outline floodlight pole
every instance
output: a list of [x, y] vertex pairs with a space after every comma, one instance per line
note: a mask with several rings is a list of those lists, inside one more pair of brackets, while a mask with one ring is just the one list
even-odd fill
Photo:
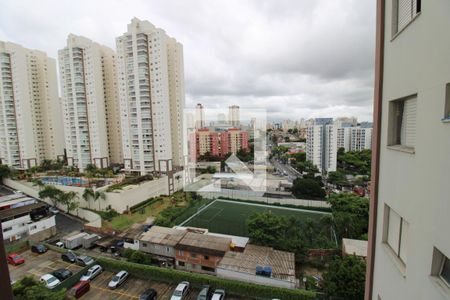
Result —
[[13, 300], [13, 296], [10, 279], [9, 270], [6, 258], [6, 252], [3, 237], [3, 231], [2, 226], [0, 221], [0, 274], [2, 274], [2, 276], [0, 276], [0, 289], [2, 297], [2, 299], [9, 300]]

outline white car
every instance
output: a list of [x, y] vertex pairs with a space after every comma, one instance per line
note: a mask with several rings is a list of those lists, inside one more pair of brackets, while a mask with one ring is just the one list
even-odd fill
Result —
[[189, 291], [190, 283], [186, 281], [182, 281], [184, 282], [179, 283], [175, 290], [174, 291], [170, 299], [171, 300], [180, 300], [184, 299], [188, 292]]
[[211, 300], [224, 300], [225, 298], [225, 291], [221, 289], [216, 289], [213, 294]]
[[54, 214], [58, 214], [59, 212], [58, 208], [54, 207], [50, 207], [49, 210], [50, 212]]
[[64, 248], [64, 243], [60, 241], [55, 244], [55, 245], [60, 248]]
[[95, 265], [88, 269], [87, 273], [83, 275], [80, 279], [80, 281], [90, 281], [94, 279], [97, 276], [103, 271], [102, 267], [99, 265]]
[[54, 288], [61, 283], [59, 279], [58, 279], [54, 276], [50, 274], [45, 274], [40, 278], [40, 282], [43, 282], [47, 288], [52, 289]]
[[123, 270], [122, 270], [115, 275], [108, 284], [108, 286], [110, 289], [114, 289], [121, 285], [128, 277], [129, 275], [129, 273]]

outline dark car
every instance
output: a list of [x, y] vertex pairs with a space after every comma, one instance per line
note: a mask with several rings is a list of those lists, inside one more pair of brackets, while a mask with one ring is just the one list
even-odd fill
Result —
[[146, 290], [139, 296], [139, 300], [155, 300], [157, 297], [157, 291], [151, 288]]
[[62, 268], [57, 270], [53, 272], [52, 271], [52, 275], [59, 279], [61, 282], [68, 278], [72, 276], [72, 271], [69, 270], [64, 268]]
[[70, 252], [63, 253], [61, 256], [62, 260], [67, 262], [72, 263], [76, 262], [76, 260], [77, 256], [72, 252], [68, 251]]
[[47, 249], [43, 244], [36, 244], [38, 245], [33, 245], [31, 248], [31, 252], [32, 252], [40, 254], [44, 253], [48, 250]]
[[209, 285], [203, 285], [197, 297], [197, 300], [206, 300], [210, 299], [212, 292]]

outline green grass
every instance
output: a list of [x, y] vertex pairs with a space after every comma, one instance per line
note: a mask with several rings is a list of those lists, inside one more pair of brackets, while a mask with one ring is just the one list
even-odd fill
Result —
[[318, 221], [324, 214], [319, 212], [305, 211], [298, 209], [284, 209], [279, 207], [263, 205], [261, 206], [256, 206], [241, 202], [233, 202], [233, 203], [217, 200], [207, 208], [183, 225], [188, 226], [206, 228], [212, 232], [226, 234], [242, 236], [248, 236], [246, 221], [248, 217], [255, 213], [268, 212], [279, 215], [286, 216], [292, 216], [306, 221], [308, 218]]

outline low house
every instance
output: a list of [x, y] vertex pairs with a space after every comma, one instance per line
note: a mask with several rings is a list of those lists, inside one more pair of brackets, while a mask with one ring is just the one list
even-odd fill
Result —
[[295, 257], [294, 253], [287, 252], [276, 250], [270, 247], [259, 246], [248, 244], [243, 252], [237, 252], [231, 251], [227, 252], [217, 267], [217, 276], [223, 278], [259, 284], [293, 289], [298, 286], [298, 281], [295, 276]]
[[7, 241], [14, 241], [23, 238], [36, 242], [47, 239], [56, 234], [56, 227], [55, 216], [49, 213], [48, 209], [48, 205], [42, 202], [37, 202], [17, 207], [4, 209], [0, 211], [0, 222], [2, 223], [3, 235], [3, 239]]
[[368, 241], [362, 240], [349, 239], [343, 238], [342, 243], [342, 254], [343, 256], [348, 255], [353, 255], [366, 259], [367, 255], [368, 245]]
[[144, 226], [141, 224], [134, 224], [132, 227], [123, 232], [118, 235], [118, 238], [123, 239], [124, 243], [124, 248], [129, 249], [135, 250], [139, 250], [139, 240], [144, 231]]
[[177, 229], [158, 226], [152, 226], [148, 231], [143, 233], [139, 238], [139, 250], [148, 253], [153, 254], [157, 258], [162, 261], [166, 262], [170, 265], [174, 265], [175, 261], [175, 247], [179, 241], [183, 238], [187, 231]]
[[179, 269], [201, 273], [216, 274], [216, 268], [223, 257], [230, 249], [232, 242], [231, 238], [192, 232], [187, 232], [175, 247], [176, 268]]

